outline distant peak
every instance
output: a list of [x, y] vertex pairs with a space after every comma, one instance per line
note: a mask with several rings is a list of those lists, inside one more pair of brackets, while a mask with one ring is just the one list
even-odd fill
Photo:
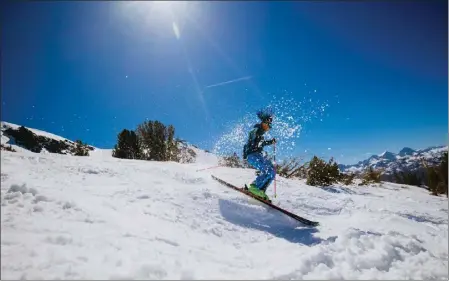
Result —
[[382, 152], [379, 156], [382, 157], [388, 155], [394, 154], [394, 153], [387, 151]]
[[393, 153], [388, 151], [385, 151], [378, 156], [384, 159], [390, 160], [394, 160], [396, 158], [396, 154]]
[[399, 154], [400, 156], [413, 155], [414, 152], [417, 152], [413, 149], [408, 147], [404, 147], [404, 148], [400, 150]]

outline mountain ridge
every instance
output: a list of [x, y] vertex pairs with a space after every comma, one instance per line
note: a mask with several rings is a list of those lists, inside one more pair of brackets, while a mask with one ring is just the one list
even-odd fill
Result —
[[396, 171], [413, 171], [424, 168], [423, 160], [431, 165], [439, 163], [444, 153], [448, 151], [448, 146], [440, 145], [438, 146], [431, 146], [421, 149], [413, 149], [409, 147], [404, 147], [397, 153], [386, 151], [378, 155], [373, 155], [366, 159], [358, 162], [355, 164], [351, 164], [347, 165], [343, 164], [338, 165], [340, 171], [345, 172], [359, 173], [368, 168], [383, 169], [385, 175], [391, 175]]

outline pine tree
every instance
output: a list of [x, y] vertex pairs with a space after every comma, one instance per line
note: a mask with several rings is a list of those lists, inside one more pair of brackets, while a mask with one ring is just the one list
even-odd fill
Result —
[[340, 178], [338, 166], [335, 162], [334, 164], [332, 157], [328, 163], [321, 159], [316, 156], [314, 156], [309, 163], [307, 171], [307, 179], [306, 184], [314, 186], [328, 186], [338, 181]]
[[422, 162], [426, 169], [427, 173], [426, 185], [433, 196], [434, 195], [445, 194], [448, 196], [448, 158], [446, 151], [443, 156], [439, 165], [430, 166], [426, 161], [422, 160]]
[[438, 176], [437, 171], [434, 167], [428, 166], [426, 167], [427, 173], [427, 182], [426, 184], [429, 189], [430, 192], [434, 195], [438, 195], [437, 187], [438, 185]]
[[175, 129], [172, 125], [166, 126], [162, 122], [155, 120], [157, 121], [146, 121], [138, 125], [137, 132], [138, 137], [141, 141], [142, 145], [142, 149], [146, 152], [144, 157], [146, 160], [165, 161], [175, 161], [179, 162], [180, 157], [179, 155], [181, 152], [179, 148], [180, 143], [175, 137]]
[[364, 185], [372, 183], [377, 183], [381, 182], [381, 179], [380, 179], [382, 172], [381, 170], [374, 170], [373, 167], [370, 166], [364, 173], [362, 176], [362, 181], [361, 185]]
[[85, 144], [83, 144], [81, 140], [76, 140], [75, 142], [75, 146], [72, 151], [72, 153], [76, 156], [89, 156], [89, 153], [87, 149]]
[[146, 121], [139, 125], [137, 129], [137, 134], [143, 145], [143, 147], [146, 152], [146, 160], [166, 161], [166, 145], [165, 143], [167, 134], [165, 126], [161, 122], [157, 121]]
[[443, 194], [444, 193], [448, 198], [448, 154], [446, 151], [443, 155], [443, 157], [438, 169], [439, 179], [439, 185], [438, 192], [439, 194]]
[[118, 139], [117, 143], [114, 148], [113, 153], [113, 157], [128, 159], [141, 159], [141, 152], [139, 143], [138, 138], [135, 132], [131, 130], [123, 129], [118, 135]]
[[175, 130], [173, 126], [171, 125], [169, 125], [167, 129], [167, 139], [166, 143], [167, 147], [167, 161], [176, 161], [177, 159], [177, 155], [179, 154], [179, 150], [176, 142], [174, 138], [175, 132]]
[[327, 166], [327, 176], [328, 174], [330, 184], [333, 183], [334, 183], [340, 180], [340, 172], [338, 166], [338, 164], [334, 161], [333, 157], [328, 161]]
[[4, 132], [8, 135], [11, 135], [15, 140], [16, 144], [25, 148], [33, 152], [40, 153], [42, 149], [42, 145], [39, 144], [37, 136], [31, 131], [23, 126], [21, 126], [18, 130], [14, 130], [14, 129], [9, 128]]
[[166, 143], [167, 135], [166, 127], [160, 122], [155, 120], [154, 125], [154, 142], [152, 145], [154, 150], [153, 159], [157, 161], [166, 161], [167, 159], [167, 151], [166, 147], [167, 147]]
[[356, 174], [352, 173], [347, 174], [341, 173], [340, 176], [340, 181], [345, 185], [350, 185], [354, 184], [354, 181]]
[[395, 169], [393, 173], [393, 178], [395, 183], [403, 184], [404, 183], [403, 178], [400, 173], [398, 173]]
[[136, 132], [139, 139], [141, 143], [142, 147], [143, 154], [142, 158], [145, 160], [151, 160], [153, 159], [152, 150], [152, 146], [154, 137], [153, 128], [153, 121], [146, 121], [141, 124], [138, 125]]

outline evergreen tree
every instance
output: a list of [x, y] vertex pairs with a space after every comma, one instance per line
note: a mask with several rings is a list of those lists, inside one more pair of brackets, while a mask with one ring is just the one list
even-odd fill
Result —
[[380, 170], [374, 170], [373, 167], [370, 166], [364, 173], [362, 176], [362, 181], [361, 185], [364, 185], [372, 183], [380, 183], [381, 181], [380, 176], [381, 178], [382, 171]]
[[143, 150], [145, 151], [145, 160], [166, 161], [179, 161], [179, 142], [175, 138], [175, 129], [172, 125], [166, 126], [159, 121], [146, 121], [139, 125], [137, 129], [137, 134], [142, 143]]
[[329, 176], [329, 180], [330, 184], [333, 183], [338, 182], [340, 179], [340, 172], [338, 166], [338, 164], [334, 161], [333, 156], [328, 162], [326, 167], [327, 173], [328, 178]]
[[88, 156], [89, 154], [88, 150], [85, 143], [84, 145], [81, 140], [76, 140], [75, 142], [75, 146], [72, 152], [76, 156]]
[[440, 164], [431, 166], [429, 165], [423, 160], [423, 165], [425, 166], [427, 174], [426, 181], [426, 185], [431, 193], [433, 195], [446, 194], [448, 197], [448, 155], [446, 151], [441, 160]]
[[394, 169], [393, 175], [393, 179], [395, 183], [403, 184], [404, 183], [402, 174], [399, 173], [395, 170]]
[[113, 153], [113, 157], [128, 159], [141, 159], [141, 153], [138, 138], [135, 132], [131, 130], [123, 129], [118, 135], [118, 139], [117, 143], [114, 148]]
[[314, 186], [328, 186], [340, 180], [340, 171], [339, 173], [338, 165], [334, 162], [332, 158], [330, 159], [328, 163], [321, 159], [316, 156], [314, 156], [309, 163], [307, 171], [307, 179], [306, 184]]
[[340, 176], [340, 181], [345, 185], [350, 185], [354, 184], [354, 181], [356, 174], [352, 173], [347, 174], [341, 173]]
[[158, 121], [154, 121], [154, 142], [152, 146], [154, 152], [153, 156], [154, 158], [153, 159], [157, 161], [166, 161], [168, 153], [167, 152], [167, 146], [166, 142], [167, 138], [167, 131], [165, 125]]
[[434, 195], [438, 195], [437, 189], [438, 183], [438, 176], [437, 171], [434, 167], [428, 166], [426, 167], [427, 173], [427, 180], [426, 184], [429, 189], [430, 192]]
[[405, 171], [407, 172], [402, 172], [403, 183], [409, 185], [420, 186], [421, 184], [421, 180], [419, 176], [418, 171]]
[[153, 159], [152, 150], [152, 146], [154, 137], [153, 128], [153, 121], [146, 121], [141, 124], [138, 125], [136, 132], [139, 139], [140, 140], [143, 153], [143, 157], [141, 157], [145, 160], [151, 160]]
[[179, 150], [178, 145], [174, 138], [175, 132], [175, 130], [173, 126], [171, 125], [169, 125], [167, 129], [167, 161], [177, 161]]
[[21, 146], [24, 148], [37, 153], [41, 152], [42, 148], [43, 147], [39, 144], [37, 136], [31, 131], [23, 126], [22, 126], [17, 130], [16, 130], [9, 128], [4, 133], [13, 137], [17, 145]]
[[445, 193], [448, 198], [448, 152], [445, 152], [443, 155], [442, 161], [439, 168], [440, 182], [441, 182], [440, 187], [440, 193]]
[[166, 141], [168, 134], [165, 126], [161, 122], [157, 121], [146, 121], [139, 125], [138, 124], [137, 134], [142, 143], [146, 155], [145, 156], [146, 160], [165, 161], [167, 160], [167, 153], [166, 148], [167, 146]]

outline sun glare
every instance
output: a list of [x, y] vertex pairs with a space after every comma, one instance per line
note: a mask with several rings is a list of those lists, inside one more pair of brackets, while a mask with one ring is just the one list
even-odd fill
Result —
[[160, 34], [164, 33], [164, 29], [166, 31], [171, 29], [173, 35], [178, 39], [180, 39], [181, 33], [181, 28], [187, 19], [192, 16], [195, 7], [194, 2], [184, 1], [126, 1], [122, 2], [118, 2], [118, 10], [122, 16], [139, 25], [146, 29], [151, 29], [151, 32], [156, 32]]
[[162, 10], [162, 11], [172, 8], [170, 7], [173, 6], [174, 3], [176, 5], [177, 2], [175, 1], [152, 1], [152, 3], [156, 9]]
[[197, 79], [194, 62], [191, 61], [188, 49], [183, 41], [188, 40], [185, 35], [182, 41], [181, 36], [183, 31], [183, 27], [189, 24], [197, 24], [194, 18], [200, 15], [203, 8], [204, 3], [192, 1], [117, 1], [114, 7], [114, 13], [123, 20], [123, 30], [133, 36], [137, 36], [140, 38], [149, 38], [155, 42], [160, 39], [176, 38], [182, 50], [185, 60], [185, 66], [194, 86], [194, 90], [202, 106], [207, 120], [210, 116], [202, 92], [202, 88]]
[[180, 39], [180, 34], [179, 29], [176, 23], [177, 22], [172, 22], [172, 25], [173, 31], [177, 39]]

